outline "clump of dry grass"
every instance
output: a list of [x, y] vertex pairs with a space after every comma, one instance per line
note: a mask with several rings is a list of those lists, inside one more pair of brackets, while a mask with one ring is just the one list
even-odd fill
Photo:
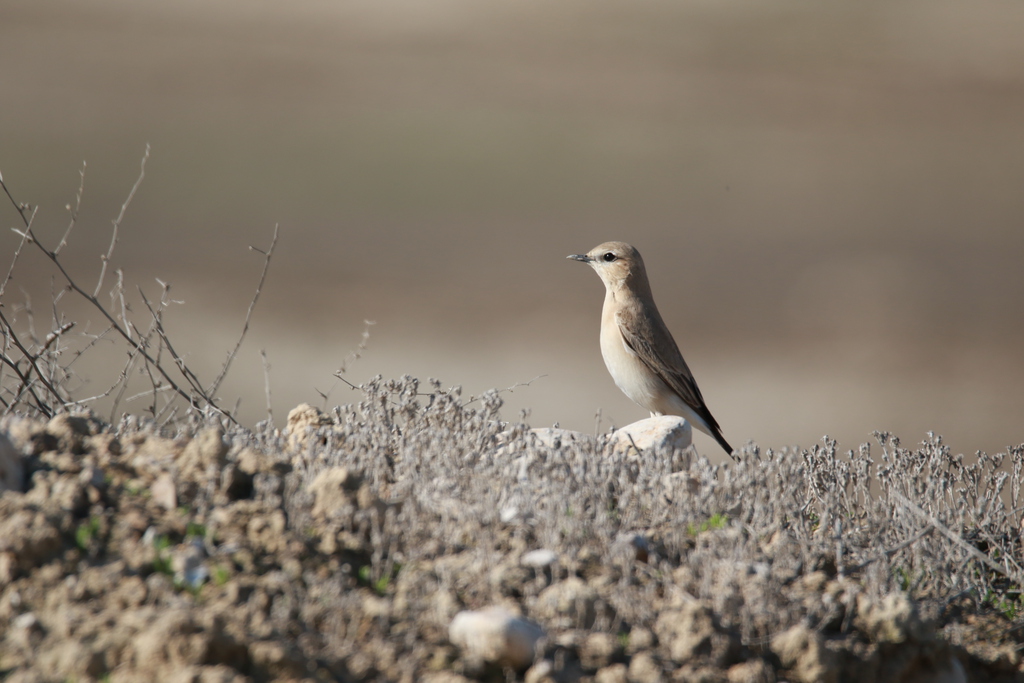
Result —
[[[364, 473], [378, 490], [403, 503], [400, 510], [379, 522], [381, 560], [404, 565], [441, 553], [471, 552], [489, 572], [516, 549], [549, 548], [559, 554], [565, 575], [585, 575], [596, 557], [618, 584], [607, 624], [652, 625], [661, 600], [682, 590], [714, 606], [726, 626], [738, 629], [748, 643], [759, 642], [807, 618], [820, 629], [833, 621], [840, 606], [808, 605], [790, 589], [795, 578], [817, 571], [855, 582], [864, 594], [877, 598], [898, 590], [931, 604], [934, 610], [999, 608], [1016, 623], [1022, 577], [1018, 529], [1024, 446], [993, 456], [980, 453], [971, 465], [949, 451], [936, 436], [909, 450], [890, 434], [877, 434], [878, 445], [841, 453], [832, 439], [807, 451], [745, 449], [738, 463], [717, 465], [691, 453], [616, 451], [602, 437], [549, 448], [530, 438], [527, 425], [502, 423], [498, 394], [487, 395], [479, 407], [463, 406], [458, 391], [444, 391], [436, 382], [426, 394], [414, 378], [386, 382], [378, 379], [363, 387], [363, 401], [335, 410], [331, 427], [323, 427], [294, 476], [307, 484], [322, 469], [342, 466]], [[644, 546], [645, 561], [637, 561], [637, 544]]]

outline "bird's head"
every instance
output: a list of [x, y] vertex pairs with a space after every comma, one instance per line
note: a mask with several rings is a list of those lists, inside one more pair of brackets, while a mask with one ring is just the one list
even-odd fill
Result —
[[647, 288], [647, 277], [643, 261], [638, 251], [632, 246], [624, 242], [612, 241], [603, 243], [584, 254], [573, 254], [566, 258], [589, 264], [597, 273], [607, 287], [614, 290], [627, 286], [632, 288], [639, 287]]

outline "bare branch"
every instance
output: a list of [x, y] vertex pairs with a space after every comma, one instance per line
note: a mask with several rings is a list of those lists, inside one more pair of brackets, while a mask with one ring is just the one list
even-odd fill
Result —
[[[0, 309], [0, 319], [7, 329], [12, 341], [22, 353], [38, 377], [40, 382], [54, 398], [57, 402], [64, 403], [64, 399], [56, 388], [52, 386], [40, 369], [37, 364], [38, 356], [31, 353], [21, 342], [13, 332], [13, 327]], [[19, 396], [23, 393], [23, 390], [28, 389], [31, 376], [31, 372], [21, 374], [14, 365], [9, 365], [18, 372], [22, 385], [15, 394]], [[47, 409], [43, 411], [48, 417], [52, 415], [52, 410]], [[39, 398], [33, 394], [39, 404]]]
[[[509, 387], [498, 391], [499, 394], [507, 392], [512, 394], [516, 388], [529, 386], [537, 380], [548, 376], [545, 374], [541, 374], [526, 382], [518, 382]], [[479, 400], [482, 397], [476, 396], [471, 398], [463, 404], [463, 408]]]
[[[101, 257], [101, 269], [95, 290], [92, 295], [93, 299], [97, 297], [101, 291], [107, 267], [115, 247], [118, 240], [119, 227], [126, 211], [140, 185], [145, 175], [145, 166], [150, 154], [150, 145], [147, 143], [144, 155], [141, 162], [140, 174], [130, 191], [128, 196], [122, 205], [118, 216], [113, 222], [113, 227], [110, 245], [106, 254]], [[53, 254], [56, 255], [56, 249]]]
[[[349, 364], [361, 358], [362, 352], [367, 349], [370, 336], [370, 328], [377, 323], [374, 321], [368, 320], [364, 320], [364, 329], [361, 335], [361, 341], [354, 351], [350, 352], [343, 360], [341, 365], [333, 376], [353, 389], [360, 389], [342, 376], [347, 370]], [[338, 382], [335, 382], [326, 392], [322, 392], [314, 388], [323, 400], [323, 406], [326, 407], [329, 397], [336, 387]]]
[[343, 360], [339, 369], [335, 374], [336, 377], [346, 372], [349, 364], [361, 358], [363, 352], [367, 349], [370, 336], [370, 328], [377, 322], [369, 320], [364, 320], [364, 329], [361, 335], [361, 341], [354, 351], [350, 352]]
[[85, 175], [86, 163], [84, 160], [80, 172], [80, 185], [76, 195], [76, 201], [73, 209], [70, 204], [65, 207], [71, 214], [71, 218], [64, 235], [54, 250], [54, 254], [58, 254], [66, 244], [69, 236], [76, 223], [81, 204], [82, 197], [84, 192], [84, 181]]
[[265, 252], [250, 246], [251, 250], [264, 254], [264, 266], [254, 295], [249, 305], [242, 331], [234, 347], [229, 354], [220, 372], [206, 392], [210, 395], [215, 395], [226, 375], [248, 331], [253, 311], [262, 291], [266, 278], [270, 263], [278, 238], [279, 225], [275, 225], [272, 241], [269, 249]]
[[[21, 235], [21, 239], [14, 253], [7, 273], [2, 283], [0, 283], [0, 299], [1, 299], [8, 283], [11, 279], [16, 265], [18, 261], [23, 247], [26, 242], [31, 241], [29, 234], [29, 229], [25, 231], [12, 230], [17, 234]], [[39, 207], [35, 207], [30, 215], [28, 225], [30, 226]]]
[[[25, 226], [28, 230], [31, 224], [31, 218], [27, 213], [30, 205], [21, 203], [15, 200], [2, 178], [0, 175], [0, 185], [20, 215]], [[34, 215], [35, 211], [34, 209], [31, 214]], [[23, 234], [19, 232], [18, 234]]]
[[[238, 424], [236, 419], [228, 412], [217, 406], [213, 399], [204, 391], [201, 384], [195, 374], [185, 363], [183, 359], [174, 349], [162, 325], [158, 323], [156, 327], [157, 333], [163, 344], [167, 349], [181, 374], [189, 384], [195, 394], [186, 393], [178, 384], [173, 381], [165, 369], [142, 350], [139, 351], [143, 356], [171, 386], [178, 394], [187, 400], [191, 408], [197, 410], [201, 407], [195, 402], [197, 398], [201, 399], [207, 406], [229, 419], [232, 423]], [[159, 313], [154, 308], [140, 288], [139, 292], [146, 306], [154, 317], [159, 317]], [[166, 284], [161, 298], [165, 300], [169, 288]]]

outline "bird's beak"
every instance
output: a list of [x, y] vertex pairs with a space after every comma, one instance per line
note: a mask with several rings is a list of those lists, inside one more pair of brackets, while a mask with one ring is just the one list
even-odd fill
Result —
[[575, 260], [586, 263], [589, 263], [593, 261], [593, 258], [585, 254], [573, 254], [566, 257], [568, 259]]

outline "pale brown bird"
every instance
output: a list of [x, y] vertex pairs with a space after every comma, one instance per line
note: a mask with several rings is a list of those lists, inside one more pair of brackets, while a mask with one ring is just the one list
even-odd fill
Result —
[[606, 288], [602, 317], [600, 339], [603, 358], [616, 385], [633, 401], [650, 412], [652, 417], [658, 415], [678, 415], [713, 438], [731, 455], [734, 451], [723, 436], [719, 425], [708, 409], [691, 373], [655, 304], [642, 258], [637, 250], [629, 244], [614, 241], [601, 244], [586, 254], [573, 254], [566, 258], [587, 263], [598, 273]]

